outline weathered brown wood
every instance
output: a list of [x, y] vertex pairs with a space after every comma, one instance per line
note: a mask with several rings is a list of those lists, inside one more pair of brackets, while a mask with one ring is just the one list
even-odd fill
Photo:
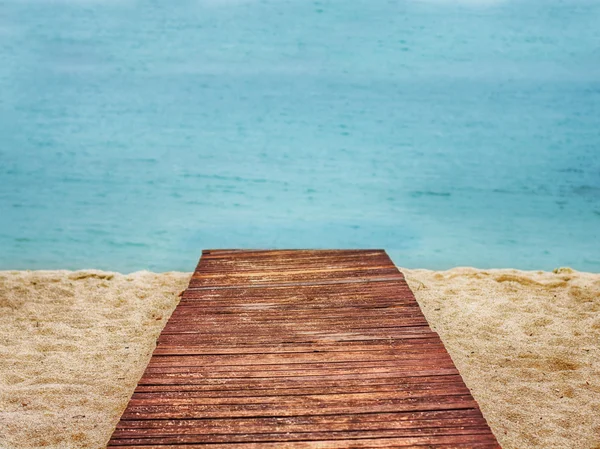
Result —
[[256, 373], [248, 375], [245, 375], [233, 372], [228, 375], [206, 376], [192, 372], [186, 375], [176, 374], [156, 375], [144, 374], [138, 384], [141, 385], [178, 385], [195, 384], [213, 381], [217, 383], [235, 379], [245, 380], [252, 379], [257, 382], [273, 384], [276, 381], [287, 382], [291, 385], [301, 382], [320, 382], [325, 381], [333, 377], [341, 381], [348, 380], [359, 380], [382, 379], [402, 377], [426, 377], [458, 374], [458, 370], [454, 367], [450, 368], [436, 368], [422, 367], [417, 369], [412, 366], [402, 371], [398, 369], [392, 370], [381, 370], [378, 372], [373, 372], [366, 370], [360, 373], [352, 372], [337, 372], [303, 373], [299, 375], [268, 375], [268, 373], [260, 374]]
[[363, 377], [347, 378], [322, 379], [316, 384], [312, 378], [279, 378], [270, 380], [267, 385], [262, 379], [251, 378], [235, 379], [207, 379], [199, 383], [171, 384], [139, 384], [135, 392], [168, 391], [181, 391], [194, 392], [203, 391], [210, 395], [220, 395], [224, 397], [230, 395], [239, 395], [243, 392], [249, 394], [264, 395], [267, 390], [276, 394], [283, 391], [292, 391], [298, 394], [308, 394], [312, 391], [321, 392], [358, 392], [371, 388], [375, 389], [381, 386], [392, 385], [400, 389], [405, 387], [417, 390], [422, 389], [421, 384], [430, 385], [430, 388], [435, 388], [436, 383], [464, 384], [457, 374], [426, 376], [416, 376], [408, 377], [400, 374], [395, 376], [382, 376], [371, 378]]
[[[258, 358], [255, 354], [245, 355], [173, 355], [167, 356], [155, 355], [150, 362], [149, 366], [209, 366], [213, 367], [222, 366], [269, 365], [279, 365], [283, 364], [296, 365], [311, 363], [330, 363], [335, 364], [348, 361], [353, 362], [396, 361], [400, 362], [404, 360], [422, 359], [422, 349], [407, 349], [400, 353], [396, 350], [389, 349], [385, 350], [348, 353], [340, 352], [310, 352], [304, 353], [262, 354]], [[429, 354], [434, 357], [439, 355], [448, 356], [443, 347], [429, 349]]]
[[416, 339], [387, 339], [383, 341], [362, 341], [330, 342], [321, 342], [306, 344], [274, 344], [266, 346], [248, 344], [241, 347], [215, 346], [203, 344], [182, 346], [162, 344], [155, 349], [154, 355], [175, 355], [179, 354], [196, 355], [254, 354], [278, 354], [303, 353], [340, 352], [345, 353], [390, 350], [403, 351], [409, 349], [427, 350], [431, 348], [443, 347], [442, 342], [437, 338], [426, 338]]
[[[286, 442], [263, 440], [259, 442], [246, 441], [241, 443], [210, 444], [211, 448], [221, 449], [225, 448], [240, 449], [257, 449], [266, 448], [289, 449], [332, 449], [355, 448], [403, 448], [424, 446], [428, 448], [460, 449], [473, 448], [498, 448], [499, 446], [494, 436], [490, 432], [485, 434], [465, 435], [443, 435], [416, 437], [392, 438], [381, 437], [377, 438], [334, 439], [309, 440]], [[121, 445], [117, 443], [110, 446], [119, 446], [123, 449], [147, 449], [159, 447], [165, 449], [189, 449], [206, 448], [206, 443], [194, 444], [187, 443], [183, 444], [149, 445]]]
[[155, 351], [108, 445], [122, 448], [192, 448], [208, 446], [215, 448], [318, 448], [377, 447], [496, 448], [500, 447], [436, 333], [430, 329], [403, 276], [383, 250], [277, 250], [205, 250], [187, 289], [160, 336]]
[[360, 427], [363, 422], [383, 424], [389, 427], [417, 425], [424, 421], [450, 424], [450, 421], [444, 421], [452, 418], [452, 424], [463, 425], [463, 419], [475, 420], [479, 424], [485, 420], [476, 409], [461, 409], [459, 410], [430, 411], [422, 412], [417, 411], [397, 413], [369, 413], [362, 415], [358, 421], [355, 414], [344, 414], [321, 416], [272, 417], [209, 419], [203, 420], [191, 419], [187, 420], [181, 419], [160, 421], [154, 420], [122, 420], [117, 425], [117, 429], [144, 428], [159, 428], [166, 426], [173, 428], [178, 427], [187, 427], [194, 428], [198, 425], [210, 433], [222, 433], [225, 428], [237, 432], [244, 428], [249, 432], [264, 433], [271, 431], [275, 428], [279, 429], [284, 428], [299, 432], [329, 423], [333, 430], [355, 430]]
[[373, 400], [347, 401], [307, 401], [300, 403], [292, 403], [280, 401], [274, 401], [270, 403], [244, 404], [240, 405], [227, 403], [216, 405], [206, 404], [202, 401], [195, 401], [191, 404], [167, 404], [149, 405], [130, 404], [122, 415], [122, 419], [156, 419], [197, 418], [242, 417], [318, 415], [383, 412], [391, 412], [456, 409], [476, 407], [476, 403], [470, 395], [458, 395], [454, 396], [435, 396], [437, 397], [391, 399], [383, 401]]
[[[169, 397], [176, 398], [203, 398], [258, 397], [271, 396], [275, 397], [284, 396], [317, 396], [331, 394], [345, 394], [348, 390], [348, 385], [342, 386], [333, 386], [326, 388], [320, 387], [304, 387], [300, 392], [298, 388], [249, 389], [227, 390], [203, 390], [197, 391], [189, 390], [182, 390], [176, 386], [171, 386], [171, 389], [142, 390], [135, 392], [131, 399], [165, 398]], [[404, 394], [408, 397], [411, 395], [441, 393], [446, 392], [450, 389], [455, 389], [462, 393], [467, 394], [462, 384], [441, 383], [439, 384], [425, 384], [421, 386], [417, 384], [412, 385], [408, 388], [401, 388], [394, 384], [355, 385], [356, 394], [391, 392]], [[158, 386], [149, 386], [153, 388]]]
[[300, 432], [302, 433], [282, 432], [240, 434], [177, 434], [154, 437], [145, 436], [134, 438], [120, 438], [120, 444], [159, 444], [197, 443], [200, 442], [208, 443], [263, 441], [279, 441], [284, 442], [310, 439], [315, 440], [334, 437], [337, 439], [368, 438], [413, 437], [418, 437], [472, 435], [485, 434], [489, 431], [486, 425], [478, 427], [435, 427], [431, 428], [425, 427], [414, 429], [389, 429], [385, 428], [369, 429], [363, 429], [355, 431]]
[[117, 426], [114, 436], [123, 437], [139, 436], [145, 434], [149, 436], [178, 433], [197, 434], [265, 433], [274, 432], [308, 432], [321, 429], [325, 426], [332, 431], [348, 431], [366, 429], [371, 430], [379, 428], [386, 429], [441, 427], [482, 426], [486, 421], [472, 409], [419, 412], [389, 413], [370, 413], [360, 416], [360, 421], [355, 414], [339, 415], [280, 417], [204, 419], [148, 420], [122, 420]]

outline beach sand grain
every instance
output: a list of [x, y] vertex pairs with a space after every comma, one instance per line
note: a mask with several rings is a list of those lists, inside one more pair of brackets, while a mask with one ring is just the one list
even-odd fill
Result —
[[[599, 449], [600, 442], [600, 275], [561, 269], [554, 273], [457, 268], [442, 272], [402, 269], [432, 327], [438, 332], [504, 449], [553, 448]], [[129, 275], [90, 270], [76, 272], [62, 271], [0, 272], [0, 448], [20, 449], [47, 448], [103, 448], [110, 436], [153, 351], [157, 337], [179, 300], [178, 294], [187, 287], [190, 273], [134, 273]]]
[[127, 275], [97, 271], [33, 271], [29, 272], [0, 272], [0, 442], [0, 448], [96, 448], [103, 447], [117, 422], [153, 351], [156, 339], [178, 301], [178, 293], [187, 287], [189, 274], [173, 273], [157, 274], [142, 272]]

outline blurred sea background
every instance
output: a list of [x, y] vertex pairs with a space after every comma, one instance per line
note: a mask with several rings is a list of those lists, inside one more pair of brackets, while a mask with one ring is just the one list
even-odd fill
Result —
[[437, 269], [464, 266], [550, 270], [561, 265], [592, 272], [600, 272], [600, 2], [588, 0], [329, 0], [180, 0], [175, 2], [115, 0], [0, 0], [0, 269], [72, 269], [95, 268], [126, 272], [143, 269], [192, 271], [203, 248], [385, 248], [399, 266]]

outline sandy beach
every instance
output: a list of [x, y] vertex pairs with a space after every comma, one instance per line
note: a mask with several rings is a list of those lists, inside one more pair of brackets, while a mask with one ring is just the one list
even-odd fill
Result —
[[[540, 448], [600, 449], [600, 275], [560, 269], [553, 273], [456, 268], [441, 272], [402, 269], [433, 329], [438, 332], [504, 449]], [[190, 274], [139, 272], [127, 275], [97, 271], [3, 271], [0, 277], [0, 448], [101, 448], [105, 446], [154, 348], [156, 338], [178, 302], [178, 294], [186, 288]]]

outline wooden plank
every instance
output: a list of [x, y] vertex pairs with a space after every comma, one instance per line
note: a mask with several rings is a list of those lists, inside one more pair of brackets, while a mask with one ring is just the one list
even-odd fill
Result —
[[[324, 387], [305, 386], [300, 390], [297, 386], [293, 388], [260, 388], [261, 384], [255, 384], [253, 388], [241, 388], [230, 385], [230, 389], [204, 389], [194, 390], [190, 388], [182, 389], [180, 385], [170, 385], [165, 387], [153, 385], [137, 390], [132, 397], [141, 399], [154, 397], [195, 398], [217, 398], [279, 396], [317, 396], [329, 394], [348, 394], [349, 384]], [[436, 383], [414, 384], [404, 388], [392, 383], [386, 382], [363, 385], [358, 383], [353, 386], [353, 391], [357, 394], [389, 392], [403, 392], [407, 395], [412, 394], [419, 394], [442, 393], [454, 389], [467, 393], [461, 383]], [[206, 385], [199, 385], [200, 389]]]
[[287, 391], [294, 392], [298, 394], [307, 394], [312, 391], [339, 392], [359, 392], [368, 388], [376, 389], [382, 386], [391, 385], [400, 389], [405, 388], [422, 389], [424, 384], [434, 388], [436, 383], [463, 384], [462, 379], [454, 372], [453, 374], [426, 376], [414, 376], [408, 377], [401, 374], [397, 375], [372, 377], [368, 378], [364, 376], [340, 378], [336, 376], [322, 379], [316, 384], [312, 378], [281, 378], [273, 379], [266, 383], [261, 379], [254, 378], [234, 379], [230, 378], [224, 379], [206, 379], [198, 383], [172, 384], [139, 384], [134, 395], [139, 392], [163, 391], [161, 392], [176, 391], [205, 392], [209, 395], [215, 395], [219, 397], [224, 397], [228, 395], [239, 395], [243, 392], [249, 394], [264, 395], [267, 390], [276, 394]]
[[451, 410], [477, 407], [471, 395], [457, 395], [455, 396], [440, 396], [421, 398], [388, 399], [384, 401], [364, 400], [354, 402], [350, 401], [335, 401], [319, 402], [310, 400], [298, 403], [275, 401], [271, 403], [243, 404], [244, 405], [226, 403], [214, 405], [204, 403], [204, 401], [194, 401], [190, 403], [167, 405], [155, 405], [148, 403], [141, 405], [137, 403], [129, 404], [121, 419], [153, 419], [241, 417], [318, 415], [383, 412], [421, 411], [430, 410]]
[[444, 348], [438, 337], [416, 339], [387, 339], [383, 341], [361, 341], [327, 342], [304, 344], [278, 344], [264, 345], [248, 344], [238, 347], [221, 346], [217, 347], [205, 344], [189, 345], [175, 345], [159, 344], [155, 350], [154, 355], [176, 355], [180, 354], [197, 355], [258, 354], [279, 354], [337, 352], [347, 353], [354, 352], [366, 352], [392, 350], [398, 351], [415, 350], [421, 350], [426, 351], [433, 348]]
[[294, 344], [304, 345], [308, 344], [323, 345], [335, 342], [373, 342], [382, 344], [387, 341], [394, 340], [423, 339], [428, 338], [436, 340], [440, 338], [435, 333], [422, 330], [412, 332], [396, 332], [387, 334], [383, 332], [376, 334], [364, 332], [323, 332], [301, 335], [286, 335], [276, 339], [266, 336], [253, 336], [251, 341], [246, 335], [225, 334], [219, 337], [209, 338], [205, 335], [195, 334], [161, 334], [157, 343], [171, 346], [184, 345], [194, 346], [202, 344], [213, 344], [216, 350], [220, 350], [224, 347], [236, 346], [236, 349], [241, 350], [246, 346], [264, 345], [271, 343], [275, 345]]
[[205, 250], [180, 303], [157, 340], [157, 347], [108, 445], [115, 448], [186, 448], [205, 447], [251, 448], [444, 447], [499, 447], [477, 405], [436, 333], [431, 330], [404, 278], [383, 250]]
[[425, 412], [383, 413], [371, 413], [365, 414], [357, 421], [356, 414], [317, 416], [241, 418], [206, 419], [144, 420], [121, 420], [117, 426], [118, 435], [123, 435], [127, 437], [140, 435], [139, 429], [153, 429], [148, 431], [148, 435], [156, 435], [162, 432], [169, 433], [192, 433], [197, 432], [210, 434], [237, 433], [267, 433], [275, 431], [306, 432], [325, 427], [333, 431], [342, 431], [383, 428], [408, 428], [450, 426], [479, 426], [486, 422], [479, 412], [474, 409]]
[[[293, 449], [332, 449], [355, 448], [396, 448], [417, 447], [421, 446], [447, 449], [472, 448], [498, 448], [499, 446], [494, 436], [490, 432], [485, 434], [465, 435], [443, 435], [416, 437], [390, 438], [383, 437], [363, 439], [358, 438], [334, 440], [330, 439], [297, 441], [289, 442], [278, 442], [268, 441], [235, 443], [215, 444], [210, 444], [211, 448], [221, 449], [225, 448], [238, 449], [259, 449], [264, 448]], [[165, 449], [189, 449], [206, 448], [205, 444], [184, 443], [185, 444], [167, 444], [158, 446]], [[111, 442], [111, 446], [119, 446], [124, 449], [146, 449], [157, 448], [157, 444], [145, 445], [121, 445]]]
[[454, 367], [448, 368], [436, 368], [421, 367], [417, 369], [410, 367], [404, 370], [381, 370], [374, 372], [366, 371], [358, 374], [354, 371], [349, 374], [345, 372], [336, 372], [304, 373], [297, 375], [268, 375], [271, 373], [256, 373], [244, 375], [234, 371], [229, 375], [214, 376], [207, 376], [191, 371], [187, 374], [153, 375], [145, 373], [139, 381], [139, 385], [181, 385], [213, 382], [220, 383], [241, 379], [245, 380], [252, 379], [256, 382], [274, 384], [275, 382], [286, 383], [290, 386], [302, 382], [322, 382], [334, 377], [341, 381], [362, 379], [366, 381], [374, 379], [385, 379], [401, 377], [422, 377], [441, 376], [458, 374], [458, 370]]
[[[254, 354], [233, 355], [229, 354], [223, 355], [173, 355], [167, 356], [156, 354], [150, 362], [149, 366], [208, 366], [212, 367], [223, 366], [268, 365], [277, 365], [284, 364], [295, 365], [311, 363], [332, 363], [353, 362], [398, 361], [415, 359], [422, 360], [422, 348], [416, 349], [407, 349], [400, 353], [396, 350], [390, 349], [375, 351], [356, 351], [352, 353], [340, 352], [314, 352], [294, 353], [262, 354], [258, 356]], [[447, 353], [441, 345], [436, 348], [429, 349], [429, 354], [436, 356], [440, 354], [447, 357]]]
[[242, 433], [236, 434], [181, 434], [161, 435], [154, 437], [148, 436], [121, 438], [117, 441], [122, 445], [141, 444], [155, 444], [160, 445], [165, 444], [198, 443], [199, 441], [203, 443], [244, 442], [256, 441], [283, 442], [303, 440], [311, 440], [338, 439], [345, 440], [359, 437], [366, 438], [415, 437], [422, 438], [438, 436], [484, 435], [489, 431], [485, 425], [477, 427], [472, 426], [460, 427], [422, 427], [414, 429], [390, 429], [386, 428], [366, 429], [361, 429], [357, 431], [317, 431], [296, 433], [288, 432], [254, 433], [246, 434]]

